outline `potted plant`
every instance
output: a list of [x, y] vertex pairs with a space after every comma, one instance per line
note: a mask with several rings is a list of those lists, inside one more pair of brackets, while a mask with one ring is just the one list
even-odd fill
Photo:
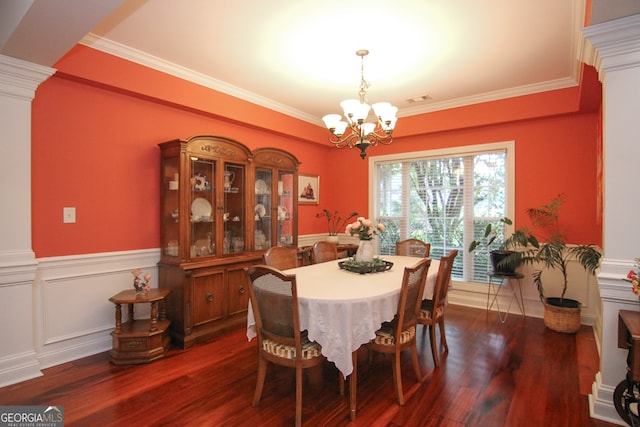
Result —
[[[469, 246], [468, 251], [471, 252], [481, 247], [485, 247], [489, 253], [494, 272], [504, 274], [514, 274], [515, 270], [521, 263], [521, 256], [520, 252], [513, 250], [520, 246], [525, 247], [529, 244], [536, 246], [538, 243], [533, 235], [529, 235], [521, 230], [517, 230], [496, 249], [491, 249], [492, 244], [494, 244], [498, 235], [498, 224], [496, 225], [489, 223], [485, 228], [483, 236], [481, 240], [473, 240]], [[504, 217], [498, 220], [499, 224], [508, 225], [514, 224], [511, 219]]]
[[[566, 243], [564, 234], [559, 228], [559, 211], [564, 202], [564, 194], [559, 194], [548, 203], [538, 208], [529, 208], [527, 212], [533, 228], [539, 232], [545, 232], [549, 233], [544, 243], [538, 243], [538, 238], [533, 237], [533, 232], [526, 229], [520, 229], [504, 242], [508, 245], [521, 244], [526, 239], [532, 246], [519, 253], [518, 263], [542, 266], [542, 268], [533, 272], [533, 280], [538, 290], [539, 296], [545, 307], [544, 321], [546, 326], [553, 330], [568, 333], [575, 333], [580, 327], [580, 302], [565, 297], [568, 286], [568, 265], [574, 258], [586, 272], [593, 275], [600, 266], [601, 252], [593, 245], [577, 245], [569, 247]], [[543, 283], [543, 274], [545, 270], [559, 270], [562, 276], [562, 291], [559, 297], [549, 297], [545, 295]]]
[[357, 217], [358, 213], [354, 211], [347, 216], [343, 218], [336, 209], [332, 212], [327, 209], [323, 209], [322, 211], [316, 214], [316, 218], [326, 218], [327, 222], [328, 230], [328, 235], [329, 237], [325, 240], [333, 242], [337, 244], [339, 240], [338, 234], [340, 230], [343, 230], [352, 218]]

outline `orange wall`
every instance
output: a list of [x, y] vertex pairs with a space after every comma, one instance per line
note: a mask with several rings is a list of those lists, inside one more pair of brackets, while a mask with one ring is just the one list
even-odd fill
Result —
[[[380, 155], [409, 151], [415, 151], [514, 140], [516, 149], [516, 186], [515, 215], [516, 227], [527, 225], [526, 209], [546, 203], [558, 193], [566, 193], [566, 202], [561, 212], [561, 225], [571, 243], [602, 244], [601, 206], [598, 202], [597, 149], [598, 113], [590, 113], [535, 120], [403, 138], [397, 138], [391, 146], [375, 147], [375, 153]], [[335, 172], [331, 175], [341, 175], [341, 179], [334, 182], [334, 188], [342, 189], [335, 192], [332, 201], [337, 206], [355, 206], [356, 210], [366, 213], [368, 199], [365, 191], [358, 191], [359, 183], [366, 182], [367, 176], [366, 162], [361, 162], [355, 153], [344, 153], [336, 151], [331, 157]]]
[[[59, 65], [62, 70], [39, 87], [33, 105], [32, 154], [32, 195], [33, 247], [37, 257], [116, 251], [159, 247], [159, 142], [206, 133], [226, 136], [242, 142], [252, 149], [263, 146], [279, 147], [293, 152], [302, 163], [300, 171], [325, 175], [325, 158], [329, 148], [301, 139], [233, 121], [209, 111], [195, 110], [191, 107], [136, 93], [134, 84], [126, 92], [115, 87], [78, 78], [72, 74], [75, 70]], [[62, 207], [77, 207], [77, 223], [62, 224]], [[312, 233], [314, 224], [300, 222], [300, 233]], [[258, 117], [258, 110], [267, 118], [271, 115], [282, 116], [264, 109], [251, 111], [251, 118]], [[120, 67], [125, 69], [133, 65], [119, 60]], [[90, 60], [105, 57], [111, 62], [113, 57], [103, 54]], [[220, 110], [226, 111], [225, 105], [212, 104]], [[180, 89], [183, 81], [173, 78]], [[208, 93], [212, 91], [200, 88], [200, 92]], [[303, 206], [301, 213], [312, 208]], [[293, 124], [301, 121], [288, 118]], [[125, 73], [121, 71], [113, 74], [120, 76]], [[193, 94], [198, 101], [204, 98]]]
[[[159, 153], [158, 142], [204, 133], [222, 135], [242, 142], [252, 149], [263, 146], [278, 147], [292, 152], [301, 162], [300, 172], [320, 175], [320, 206], [300, 206], [299, 211], [299, 234], [324, 233], [326, 223], [314, 217], [323, 208], [368, 213], [367, 162], [360, 159], [356, 149], [335, 149], [326, 140], [325, 131], [319, 127], [204, 88], [85, 47], [77, 47], [55, 66], [60, 71], [39, 87], [33, 104], [32, 139], [32, 195], [33, 247], [37, 257], [155, 248], [159, 246]], [[509, 140], [516, 140], [516, 224], [524, 220], [524, 209], [547, 201], [558, 192], [566, 192], [568, 197], [564, 216], [570, 242], [601, 244], [600, 208], [598, 204], [597, 159], [598, 113], [569, 114], [567, 105], [580, 105], [576, 90], [565, 90], [543, 95], [552, 106], [546, 115], [538, 105], [529, 120], [521, 116], [533, 98], [473, 106], [474, 114], [461, 121], [462, 109], [407, 118], [404, 133], [399, 131], [393, 145], [371, 149], [371, 155]], [[77, 207], [77, 223], [62, 224], [62, 207]], [[434, 121], [447, 127], [435, 131], [430, 127]], [[518, 113], [518, 122], [509, 119], [515, 109]], [[558, 105], [563, 115], [555, 116]], [[288, 130], [288, 135], [275, 129]]]

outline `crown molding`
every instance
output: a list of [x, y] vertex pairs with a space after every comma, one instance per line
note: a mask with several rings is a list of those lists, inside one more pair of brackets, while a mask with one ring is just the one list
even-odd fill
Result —
[[588, 52], [588, 57], [600, 75], [606, 70], [606, 72], [638, 67], [640, 64], [640, 14], [637, 14], [591, 26], [583, 29], [583, 33], [596, 52], [594, 53]]
[[238, 87], [205, 75], [138, 50], [90, 33], [81, 40], [80, 44], [147, 67], [211, 89], [281, 113], [314, 124], [320, 124], [319, 118]]
[[[321, 118], [309, 114], [274, 101], [238, 87], [213, 78], [138, 50], [90, 33], [81, 40], [80, 44], [150, 68], [211, 89], [316, 125], [324, 127]], [[573, 87], [578, 85], [580, 68], [577, 59], [571, 69], [572, 78], [570, 77], [485, 93], [461, 98], [402, 109], [398, 113], [398, 117], [405, 117], [481, 103], [528, 95], [536, 93]], [[574, 45], [578, 46], [582, 37], [578, 37], [578, 41], [574, 41]]]
[[398, 117], [405, 117], [442, 110], [466, 106], [516, 97], [577, 86], [578, 82], [576, 78], [569, 77], [560, 79], [496, 91], [488, 92], [472, 96], [434, 103], [424, 106], [407, 108], [400, 111]]
[[0, 93], [31, 101], [35, 96], [35, 92], [39, 85], [56, 72], [53, 68], [43, 66], [0, 54]]

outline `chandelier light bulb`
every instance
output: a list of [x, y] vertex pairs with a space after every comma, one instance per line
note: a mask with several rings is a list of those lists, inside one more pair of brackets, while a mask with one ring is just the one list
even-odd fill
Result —
[[362, 136], [367, 137], [373, 133], [375, 129], [376, 125], [375, 123], [367, 122], [362, 124]]
[[341, 121], [341, 116], [338, 114], [327, 114], [329, 115], [325, 115], [322, 119], [324, 122], [326, 127], [331, 130], [336, 128], [336, 124]]
[[336, 136], [341, 137], [344, 133], [348, 125], [348, 123], [344, 121], [339, 121], [336, 125], [334, 133]]
[[381, 123], [381, 127], [387, 132], [392, 132], [392, 131], [395, 127], [396, 121], [397, 123], [397, 118], [395, 117], [394, 116], [391, 120], [385, 121]]

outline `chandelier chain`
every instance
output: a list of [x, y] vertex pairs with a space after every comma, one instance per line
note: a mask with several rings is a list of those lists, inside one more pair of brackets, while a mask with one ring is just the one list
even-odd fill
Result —
[[370, 87], [370, 83], [365, 80], [364, 75], [364, 55], [361, 55], [361, 79], [359, 97], [361, 103], [368, 103], [368, 101], [366, 97], [366, 90]]

